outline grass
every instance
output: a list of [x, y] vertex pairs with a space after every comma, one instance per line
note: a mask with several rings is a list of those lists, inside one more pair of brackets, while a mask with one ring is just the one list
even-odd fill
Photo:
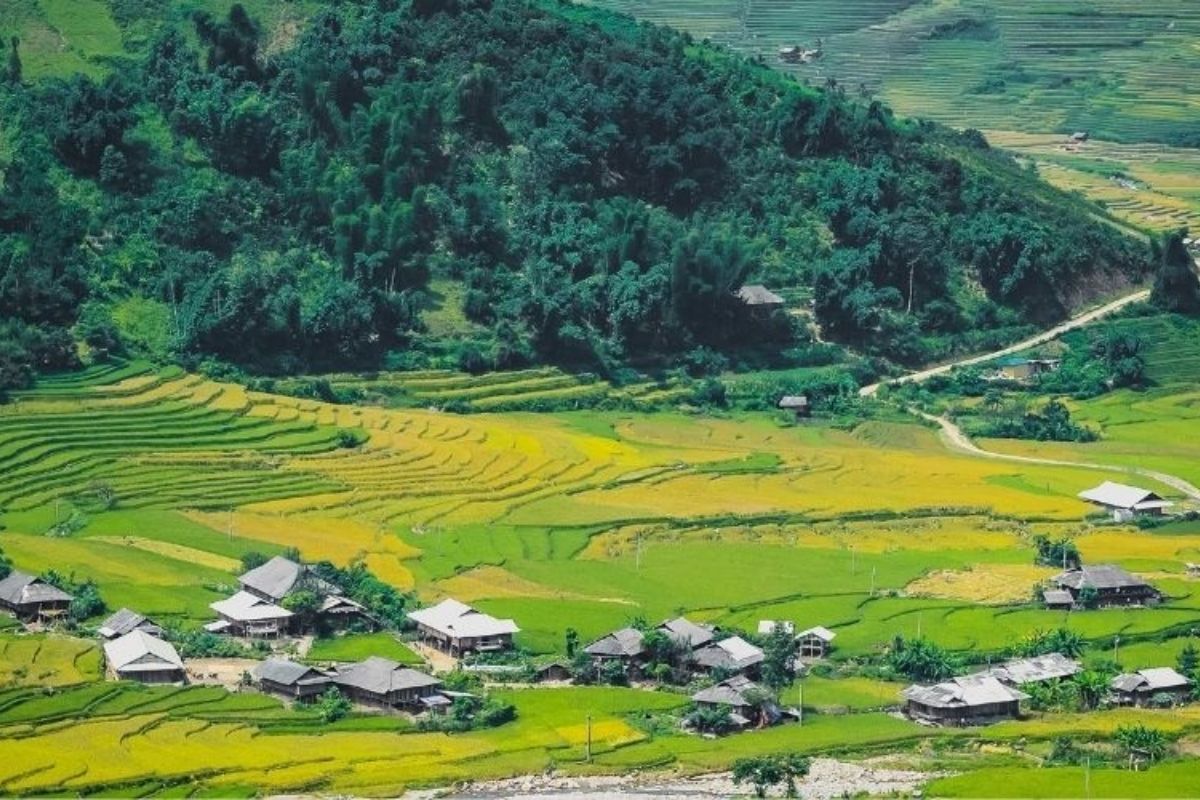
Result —
[[359, 661], [374, 656], [388, 658], [403, 664], [422, 664], [419, 656], [389, 633], [381, 632], [368, 634], [352, 634], [315, 640], [306, 657], [309, 661], [320, 662], [334, 661], [339, 662]]
[[987, 768], [934, 781], [927, 790], [930, 795], [940, 797], [983, 798], [1144, 798], [1185, 797], [1194, 792], [1197, 762], [1188, 760], [1159, 764], [1144, 772], [1107, 768], [1095, 768], [1087, 771], [1082, 767], [1058, 767], [1033, 770], [1024, 768]]
[[101, 652], [95, 643], [65, 636], [39, 637], [5, 634], [0, 634], [0, 687], [53, 687], [68, 686], [98, 679], [101, 673]]

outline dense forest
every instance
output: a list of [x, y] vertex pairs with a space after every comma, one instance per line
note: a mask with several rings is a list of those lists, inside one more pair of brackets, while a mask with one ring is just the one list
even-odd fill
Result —
[[[900, 363], [916, 363], [1066, 314], [1072, 302], [1146, 273], [1150, 249], [1108, 223], [1086, 202], [1048, 188], [977, 134], [894, 118], [887, 108], [830, 86], [811, 88], [679, 34], [577, 6], [507, 0], [346, 0], [319, 12], [291, 46], [267, 57], [257, 23], [237, 4], [225, 19], [197, 13], [189, 30], [162, 31], [146, 56], [100, 80], [23, 81], [19, 42], [9, 42], [0, 65], [0, 385], [22, 385], [38, 370], [70, 366], [80, 343], [96, 352], [135, 350], [192, 364], [208, 358], [271, 374], [370, 365], [415, 366], [448, 356], [470, 370], [539, 362], [608, 366], [758, 348], [782, 354], [801, 351], [810, 334], [799, 316], [754, 314], [735, 295], [747, 280], [808, 298], [824, 337]], [[431, 280], [460, 287], [453, 300], [470, 324], [450, 341], [425, 328]]]

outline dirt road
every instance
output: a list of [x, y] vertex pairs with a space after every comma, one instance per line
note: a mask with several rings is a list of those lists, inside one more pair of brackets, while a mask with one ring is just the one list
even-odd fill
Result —
[[1179, 477], [1158, 471], [1139, 467], [1128, 467], [1089, 462], [1079, 462], [1002, 453], [984, 450], [972, 441], [962, 429], [949, 419], [943, 416], [935, 416], [914, 407], [908, 407], [909, 412], [939, 426], [942, 439], [950, 449], [955, 450], [979, 457], [1013, 462], [1057, 466], [1063, 466], [1139, 475], [1150, 478], [1175, 489], [1194, 501], [1200, 501], [1200, 488]]
[[947, 373], [956, 368], [987, 362], [1007, 355], [1011, 355], [1053, 340], [1068, 332], [1083, 326], [1123, 308], [1135, 302], [1143, 301], [1149, 297], [1149, 290], [1140, 290], [1112, 301], [1104, 305], [1078, 315], [1032, 337], [998, 350], [957, 360], [949, 363], [862, 387], [859, 392], [860, 396], [867, 397], [875, 395], [881, 386], [908, 383], [918, 383], [935, 376]]

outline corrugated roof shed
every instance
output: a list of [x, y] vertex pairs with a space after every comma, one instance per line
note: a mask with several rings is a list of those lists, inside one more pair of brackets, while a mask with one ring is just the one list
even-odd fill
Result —
[[913, 685], [903, 691], [903, 696], [922, 705], [938, 708], [967, 708], [1028, 699], [1028, 695], [1016, 689], [1006, 686], [994, 677], [987, 675], [961, 676], [932, 686]]
[[1059, 585], [1077, 590], [1087, 587], [1098, 589], [1110, 589], [1129, 588], [1147, 586], [1146, 582], [1136, 577], [1120, 567], [1112, 564], [1102, 564], [1100, 565], [1085, 565], [1078, 569], [1063, 572], [1054, 578], [1054, 582]]
[[664, 621], [658, 628], [682, 643], [694, 649], [710, 643], [714, 638], [713, 631], [708, 627], [696, 624], [683, 617]]
[[737, 293], [738, 298], [748, 305], [753, 306], [780, 306], [784, 304], [784, 299], [760, 284], [748, 284], [742, 286]]
[[287, 618], [292, 616], [292, 612], [282, 607], [264, 600], [257, 596], [244, 591], [240, 591], [229, 598], [211, 603], [209, 607], [219, 614], [239, 622], [250, 622], [255, 621]]
[[1038, 656], [1011, 660], [991, 670], [993, 676], [1009, 684], [1020, 685], [1069, 677], [1081, 672], [1082, 668], [1078, 662], [1059, 653], [1051, 653]]
[[371, 657], [363, 661], [349, 665], [341, 669], [332, 679], [336, 684], [354, 687], [378, 695], [385, 695], [391, 692], [439, 686], [441, 681], [425, 673], [403, 666], [397, 662], [379, 657]]

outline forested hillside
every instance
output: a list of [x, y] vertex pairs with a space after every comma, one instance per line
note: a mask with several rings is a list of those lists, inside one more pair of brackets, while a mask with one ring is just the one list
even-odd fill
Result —
[[[733, 294], [749, 279], [808, 297], [825, 337], [904, 363], [916, 363], [1066, 314], [1070, 306], [1145, 273], [1152, 255], [1083, 201], [1048, 188], [975, 135], [897, 119], [881, 103], [859, 104], [836, 89], [816, 90], [676, 33], [594, 10], [511, 0], [360, 0], [320, 10], [288, 48], [266, 50], [259, 24], [239, 5], [226, 16], [196, 13], [187, 29], [164, 27], [143, 56], [103, 78], [26, 80], [17, 42], [7, 49], [0, 102], [0, 383], [19, 386], [37, 370], [69, 366], [79, 341], [99, 350], [134, 350], [187, 363], [210, 357], [264, 373], [383, 364], [408, 368], [448, 357], [471, 369], [551, 362], [609, 367], [681, 354], [768, 349], [799, 360], [808, 334], [794, 315], [753, 315]], [[465, 319], [451, 333], [426, 327], [431, 282], [459, 288], [447, 299]]]

